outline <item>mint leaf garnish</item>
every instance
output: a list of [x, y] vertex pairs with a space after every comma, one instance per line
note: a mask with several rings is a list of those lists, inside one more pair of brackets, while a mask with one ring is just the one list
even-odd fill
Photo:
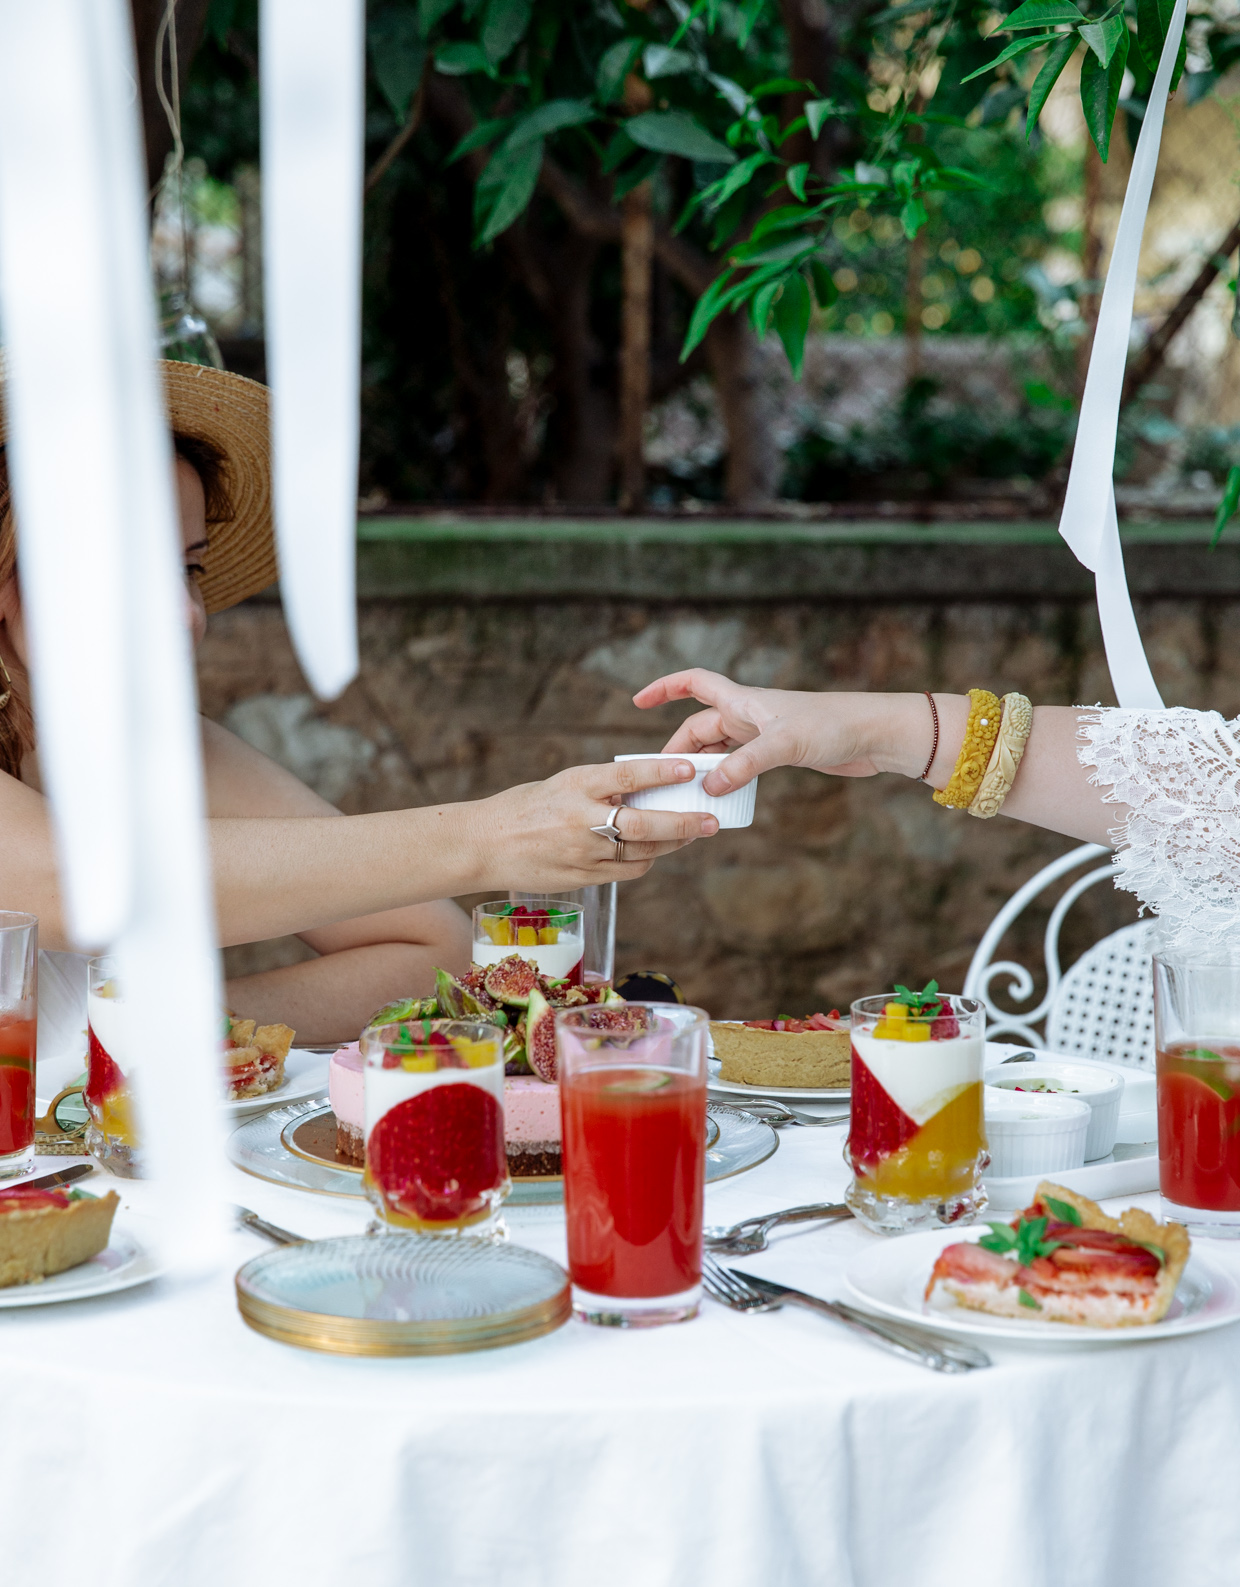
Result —
[[1131, 1240], [1131, 1243], [1144, 1249], [1157, 1258], [1160, 1268], [1164, 1267], [1166, 1262], [1166, 1254], [1162, 1248], [1152, 1243], [1138, 1240]]
[[1222, 1055], [1210, 1049], [1202, 1048], [1192, 1048], [1182, 1050], [1174, 1055], [1180, 1058], [1198, 1061], [1205, 1061], [1224, 1062], [1225, 1060]]
[[1017, 1242], [1016, 1232], [1007, 1224], [999, 1222], [990, 1222], [991, 1234], [982, 1236], [978, 1242], [981, 1247], [997, 1254], [1007, 1254], [1015, 1249]]
[[1041, 1310], [1041, 1304], [1031, 1295], [1025, 1289], [1021, 1288], [1018, 1291], [1018, 1296], [1019, 1304], [1025, 1307], [1036, 1310]]
[[1045, 1204], [1059, 1221], [1071, 1224], [1078, 1227], [1082, 1226], [1082, 1217], [1078, 1210], [1070, 1204], [1052, 1197], [1048, 1196], [1043, 1198]]
[[67, 1192], [68, 1198], [71, 1202], [75, 1201], [99, 1199], [95, 1194], [78, 1188], [70, 1188]]
[[894, 1000], [909, 1008], [912, 1014], [919, 1015], [925, 1012], [937, 1011], [942, 1001], [938, 994], [938, 982], [932, 979], [921, 992], [915, 992], [901, 985], [896, 985]]

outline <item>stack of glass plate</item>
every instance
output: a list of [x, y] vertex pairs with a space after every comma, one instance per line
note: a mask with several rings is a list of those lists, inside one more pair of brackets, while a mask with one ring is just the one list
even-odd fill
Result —
[[526, 1248], [485, 1239], [386, 1234], [350, 1236], [283, 1247], [255, 1258], [239, 1270], [236, 1279], [238, 1306], [247, 1324], [272, 1338], [306, 1348], [353, 1356], [435, 1355], [487, 1349], [531, 1339], [559, 1328], [572, 1314], [568, 1276], [557, 1263]]

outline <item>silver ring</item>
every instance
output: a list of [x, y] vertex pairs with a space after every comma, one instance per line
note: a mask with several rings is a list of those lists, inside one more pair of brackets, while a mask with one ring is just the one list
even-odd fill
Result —
[[615, 843], [612, 858], [615, 863], [620, 864], [624, 864], [624, 855], [625, 843], [623, 839], [618, 839]]
[[613, 821], [603, 825], [590, 827], [591, 832], [607, 838], [615, 845], [619, 845], [621, 841], [621, 835], [620, 831]]

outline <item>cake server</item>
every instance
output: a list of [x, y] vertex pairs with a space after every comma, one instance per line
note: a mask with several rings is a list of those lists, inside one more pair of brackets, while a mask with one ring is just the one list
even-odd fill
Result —
[[44, 1189], [48, 1190], [63, 1187], [93, 1172], [96, 1165], [92, 1162], [75, 1164], [58, 1171], [41, 1176], [31, 1180], [17, 1181], [13, 1188], [30, 1189]]

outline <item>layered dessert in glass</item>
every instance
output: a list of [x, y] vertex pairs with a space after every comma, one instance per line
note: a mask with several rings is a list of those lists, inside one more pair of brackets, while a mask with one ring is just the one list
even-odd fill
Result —
[[131, 1010], [116, 975], [116, 962], [110, 956], [91, 959], [88, 972], [88, 1055], [87, 1078], [83, 1093], [89, 1115], [85, 1138], [87, 1148], [99, 1163], [121, 1177], [140, 1177], [139, 1134], [132, 1086], [138, 1066], [133, 1035]]
[[980, 1002], [939, 993], [933, 981], [920, 994], [899, 986], [894, 996], [869, 997], [852, 1004], [851, 1115], [845, 1154], [855, 1176], [845, 1199], [855, 1215], [875, 1231], [889, 1233], [971, 1221], [988, 1204], [980, 1175], [987, 1163], [983, 1105], [984, 1014]]
[[365, 1168], [362, 1182], [376, 1211], [377, 1229], [444, 1235], [487, 1234], [495, 1230], [499, 1208], [510, 1189], [504, 1141], [504, 1065], [502, 1028], [482, 1021], [422, 1019], [366, 1028], [361, 1039], [364, 1086]]
[[532, 964], [550, 981], [579, 985], [583, 978], [584, 935], [581, 905], [552, 901], [545, 907], [532, 907], [501, 900], [477, 905], [473, 912], [473, 963], [485, 969], [515, 954]]

